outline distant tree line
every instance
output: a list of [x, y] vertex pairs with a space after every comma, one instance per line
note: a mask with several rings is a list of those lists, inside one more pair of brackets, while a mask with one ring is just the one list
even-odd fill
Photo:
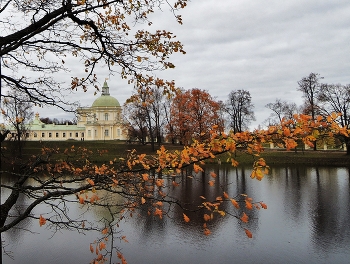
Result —
[[160, 90], [158, 87], [142, 87], [136, 89], [131, 97], [124, 106], [124, 117], [127, 122], [128, 126], [130, 140], [138, 141], [143, 144], [150, 143], [154, 147], [156, 142], [159, 145], [166, 140], [171, 142], [186, 145], [190, 144], [194, 140], [202, 141], [210, 137], [210, 131], [214, 125], [219, 131], [223, 131], [227, 129], [237, 132], [246, 130], [251, 121], [255, 119], [253, 109], [252, 99], [249, 91], [243, 90], [232, 91], [229, 95], [229, 99], [225, 102], [215, 100], [207, 91], [195, 88], [189, 90], [179, 89], [172, 92]]
[[[287, 102], [277, 98], [274, 103], [269, 103], [265, 106], [272, 111], [270, 117], [264, 122], [269, 126], [278, 124], [285, 120], [292, 120], [294, 115], [295, 114], [300, 113], [311, 116], [313, 121], [319, 118], [328, 119], [326, 118], [331, 118], [333, 112], [341, 115], [334, 116], [335, 120], [341, 127], [350, 128], [350, 117], [349, 113], [350, 109], [350, 84], [345, 85], [339, 84], [330, 84], [320, 82], [323, 78], [317, 73], [311, 73], [307, 76], [302, 78], [298, 83], [297, 90], [302, 92], [304, 100], [303, 105], [298, 106], [294, 103]], [[328, 135], [323, 133], [322, 126], [318, 129], [314, 128], [311, 132], [315, 139], [313, 146], [315, 151], [317, 148], [317, 141], [325, 141], [329, 138]], [[350, 154], [350, 137], [346, 136], [342, 134], [335, 137], [339, 142], [347, 145], [347, 154]]]
[[50, 119], [52, 118], [46, 117], [41, 117], [40, 120], [42, 123], [47, 124], [65, 125], [67, 124], [70, 125], [76, 125], [77, 123], [77, 121], [73, 119], [74, 120], [62, 119], [60, 120], [56, 118]]
[[[189, 144], [194, 140], [202, 141], [209, 137], [212, 126], [216, 126], [220, 131], [230, 131], [237, 133], [247, 130], [251, 122], [255, 120], [254, 107], [250, 92], [244, 89], [232, 90], [229, 94], [225, 102], [215, 100], [207, 91], [195, 88], [189, 90], [178, 89], [171, 92], [163, 90], [156, 87], [141, 87], [135, 88], [134, 93], [124, 106], [124, 117], [128, 126], [130, 141], [137, 141], [143, 144], [151, 143], [154, 149], [155, 143], [159, 145], [166, 140], [185, 145]], [[286, 120], [293, 120], [295, 114], [311, 115], [312, 120], [329, 117], [333, 112], [341, 114], [335, 119], [340, 126], [350, 128], [349, 108], [350, 104], [350, 85], [320, 83], [323, 77], [316, 73], [311, 73], [297, 82], [297, 90], [302, 92], [304, 100], [303, 105], [299, 106], [295, 103], [276, 98], [274, 102], [266, 104], [266, 108], [270, 109], [273, 113], [263, 122], [267, 126], [275, 126]], [[322, 133], [322, 128], [314, 129], [310, 132], [314, 139], [313, 147], [316, 151], [317, 141], [327, 140], [327, 135]], [[343, 135], [336, 136], [338, 142], [346, 144], [348, 151], [350, 148], [350, 138]]]

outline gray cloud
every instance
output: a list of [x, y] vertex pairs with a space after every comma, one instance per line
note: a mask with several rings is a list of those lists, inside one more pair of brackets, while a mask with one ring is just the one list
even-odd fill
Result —
[[[218, 1], [214, 0], [203, 0], [199, 1], [191, 1], [182, 12], [184, 24], [179, 26], [167, 12], [153, 14], [154, 23], [151, 29], [166, 29], [175, 33], [178, 39], [183, 42], [187, 55], [175, 54], [171, 60], [177, 65], [175, 69], [157, 73], [157, 76], [175, 80], [178, 86], [186, 89], [190, 89], [195, 87], [209, 91], [213, 96], [220, 100], [226, 100], [227, 96], [231, 90], [240, 89], [249, 90], [253, 99], [257, 120], [253, 125], [255, 127], [266, 119], [270, 113], [264, 106], [278, 98], [299, 104], [302, 103], [301, 93], [296, 91], [298, 80], [312, 72], [319, 73], [325, 77], [324, 82], [349, 84], [350, 60], [350, 1], [311, 0], [307, 1], [298, 0], [284, 1], [269, 0], [265, 1], [255, 0]], [[122, 103], [131, 95], [132, 86], [128, 85], [117, 76], [110, 78], [109, 83], [111, 93]], [[78, 92], [77, 97], [81, 99], [82, 105], [90, 105], [95, 98], [90, 91], [86, 93]], [[100, 76], [109, 76], [102, 67], [99, 71]]]

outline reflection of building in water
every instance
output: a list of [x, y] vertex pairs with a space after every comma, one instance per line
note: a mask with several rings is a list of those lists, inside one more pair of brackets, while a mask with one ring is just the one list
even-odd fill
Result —
[[[77, 125], [71, 125], [67, 124], [63, 125], [51, 124], [45, 124], [40, 121], [39, 114], [37, 113], [34, 120], [29, 124], [28, 131], [26, 134], [26, 140], [32, 140], [30, 141], [41, 140], [47, 141], [49, 140], [56, 141], [72, 139], [79, 140], [124, 140], [128, 137], [125, 129], [124, 129], [122, 117], [122, 109], [117, 99], [109, 95], [109, 88], [105, 80], [102, 90], [102, 94], [93, 103], [91, 107], [81, 107], [77, 109], [78, 119]], [[12, 133], [9, 134], [9, 137], [14, 136], [14, 131], [10, 129]]]

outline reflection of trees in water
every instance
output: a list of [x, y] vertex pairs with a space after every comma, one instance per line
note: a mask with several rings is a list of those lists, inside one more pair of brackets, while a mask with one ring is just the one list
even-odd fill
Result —
[[[222, 224], [228, 221], [233, 221], [241, 234], [243, 228], [247, 228], [254, 232], [258, 225], [258, 218], [259, 214], [255, 208], [247, 212], [244, 201], [245, 197], [240, 195], [252, 191], [252, 187], [247, 184], [251, 181], [249, 172], [244, 168], [234, 168], [227, 166], [214, 166], [206, 165], [203, 172], [194, 173], [191, 168], [185, 168], [180, 176], [164, 177], [165, 181], [167, 187], [162, 189], [171, 198], [179, 204], [171, 203], [164, 203], [163, 209], [166, 214], [161, 220], [156, 216], [148, 216], [153, 204], [145, 204], [136, 211], [138, 216], [134, 217], [133, 223], [135, 227], [142, 229], [142, 236], [146, 239], [155, 234], [162, 234], [161, 237], [166, 235], [166, 226], [171, 223], [172, 228], [177, 227], [177, 232], [189, 235], [194, 238], [202, 236], [204, 220], [203, 216], [205, 213], [210, 215], [212, 213], [201, 205], [206, 201], [215, 202], [217, 197], [222, 196], [224, 191], [231, 197], [240, 200], [241, 209], [235, 209], [229, 200], [222, 202], [218, 209], [230, 213], [231, 215], [227, 214], [223, 217], [216, 212], [213, 219], [207, 222], [208, 227], [213, 233], [221, 228]], [[249, 223], [245, 224], [238, 220], [242, 215], [245, 211], [250, 217]], [[190, 218], [190, 223], [185, 223], [183, 219], [183, 212]], [[215, 180], [215, 185], [211, 186], [207, 183], [211, 180]], [[171, 181], [176, 181], [180, 186], [174, 187]], [[214, 171], [217, 176], [213, 178], [210, 173]]]
[[295, 221], [299, 221], [302, 217], [302, 207], [304, 200], [308, 198], [304, 196], [308, 195], [307, 194], [304, 189], [306, 188], [307, 184], [307, 168], [303, 167], [288, 167], [284, 168], [280, 168], [281, 176], [284, 169], [285, 173], [285, 177], [281, 177], [281, 181], [284, 181], [284, 192], [283, 190], [284, 196], [284, 210], [292, 216]]
[[350, 194], [350, 174], [346, 175], [345, 170], [343, 175], [340, 175], [339, 169], [333, 168], [325, 168], [316, 170], [316, 181], [312, 189], [312, 197], [310, 203], [309, 217], [311, 218], [312, 226], [312, 240], [316, 248], [322, 250], [329, 249], [331, 247], [347, 247], [350, 243]]

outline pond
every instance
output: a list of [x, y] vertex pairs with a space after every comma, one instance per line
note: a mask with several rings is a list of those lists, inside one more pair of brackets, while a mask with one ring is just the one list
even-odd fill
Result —
[[[169, 264], [188, 263], [329, 263], [350, 263], [350, 172], [348, 168], [318, 167], [276, 167], [260, 182], [250, 178], [251, 169], [235, 168], [219, 165], [212, 168], [218, 176], [216, 186], [207, 185], [210, 178], [208, 167], [205, 174], [192, 178], [187, 177], [180, 186], [170, 191], [182, 198], [184, 202], [193, 202], [203, 195], [209, 199], [222, 194], [222, 187], [230, 196], [245, 193], [257, 200], [266, 202], [268, 210], [256, 210], [247, 225], [240, 223], [236, 218], [227, 216], [218, 218], [210, 224], [211, 235], [207, 236], [203, 234], [202, 224], [190, 215], [191, 220], [188, 224], [182, 220], [182, 211], [174, 212], [171, 218], [162, 218], [148, 217], [144, 211], [135, 212], [134, 217], [123, 220], [119, 228], [129, 242], [116, 241], [128, 263], [165, 263]], [[94, 255], [89, 252], [89, 245], [99, 235], [94, 233], [80, 234], [72, 231], [60, 230], [54, 234], [44, 226], [40, 228], [37, 221], [27, 220], [20, 226], [28, 230], [14, 229], [3, 234], [3, 242], [13, 258], [3, 254], [3, 263], [90, 263]], [[99, 211], [89, 211], [89, 217], [98, 219], [101, 217]], [[243, 228], [249, 228], [254, 238], [248, 239]], [[77, 203], [76, 208], [69, 208], [78, 215], [82, 208]], [[34, 213], [40, 214], [44, 208], [39, 206]], [[121, 262], [118, 258], [114, 258], [113, 263]]]

